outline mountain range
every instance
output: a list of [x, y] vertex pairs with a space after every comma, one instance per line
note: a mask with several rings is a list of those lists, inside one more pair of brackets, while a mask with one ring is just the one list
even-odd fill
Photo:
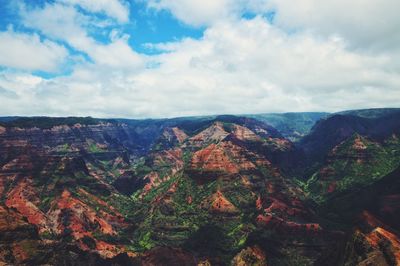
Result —
[[88, 117], [0, 117], [0, 265], [320, 265], [400, 265], [400, 109], [386, 108], [347, 111], [336, 113], [298, 113], [212, 116], [138, 120], [130, 119], [99, 119]]

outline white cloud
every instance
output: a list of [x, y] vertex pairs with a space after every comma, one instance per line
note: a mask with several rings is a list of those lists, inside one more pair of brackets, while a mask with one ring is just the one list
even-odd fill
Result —
[[[248, 21], [218, 23], [208, 29], [203, 39], [199, 41], [188, 39], [181, 42], [160, 45], [160, 47], [169, 52], [160, 56], [161, 65], [159, 69], [142, 74], [139, 79], [145, 87], [159, 88], [163, 84], [164, 90], [171, 87], [177, 95], [186, 95], [175, 102], [190, 102], [186, 108], [192, 110], [218, 112], [236, 113], [272, 111], [336, 110], [344, 108], [367, 107], [371, 104], [371, 94], [376, 98], [372, 105], [383, 106], [388, 103], [386, 96], [376, 97], [381, 91], [391, 95], [397, 100], [399, 95], [400, 77], [392, 58], [385, 56], [371, 56], [347, 51], [344, 44], [337, 39], [317, 40], [312, 35], [305, 33], [295, 35], [286, 33], [270, 25], [259, 17]], [[348, 99], [357, 99], [357, 105], [352, 106], [347, 99], [342, 99], [343, 95], [347, 95]], [[335, 96], [340, 96], [341, 104], [337, 105]]]
[[146, 0], [148, 7], [158, 10], [168, 10], [178, 19], [187, 24], [195, 26], [211, 25], [219, 21], [229, 19], [238, 19], [244, 12], [251, 12], [257, 14], [263, 14], [276, 11], [275, 24], [287, 31], [308, 31], [318, 36], [328, 37], [337, 36], [345, 40], [347, 45], [352, 48], [362, 48], [367, 50], [382, 51], [398, 49], [400, 41], [400, 17], [397, 12], [400, 8], [400, 0], [355, 0], [351, 1], [343, 0], [299, 0], [295, 2], [290, 0], [168, 0]]
[[147, 4], [148, 8], [158, 10], [156, 11], [167, 10], [174, 16], [186, 24], [198, 27], [199, 26], [209, 26], [217, 22], [232, 19], [236, 19], [240, 18], [241, 14], [248, 11], [257, 14], [264, 13], [272, 9], [267, 0], [142, 0]]
[[23, 24], [30, 28], [35, 29], [52, 38], [65, 41], [74, 47], [84, 48], [89, 46], [92, 41], [88, 36], [87, 32], [83, 26], [88, 24], [89, 18], [79, 13], [74, 7], [61, 4], [50, 4], [46, 3], [43, 8], [37, 8], [29, 9], [24, 6], [21, 7], [20, 14]]
[[8, 30], [0, 33], [0, 65], [7, 67], [29, 70], [39, 70], [52, 72], [58, 70], [60, 66], [64, 61], [68, 54], [67, 50], [62, 46], [48, 40], [41, 40], [37, 34], [16, 33], [10, 27]]
[[[92, 32], [108, 22], [79, 11], [78, 5], [90, 12], [102, 12], [120, 22], [125, 21], [115, 14], [106, 13], [105, 6], [93, 7], [88, 0], [61, 0], [35, 8], [21, 7], [22, 22], [25, 26], [40, 32], [48, 38], [67, 43], [71, 47], [86, 54], [91, 60], [82, 60], [74, 65], [72, 74], [47, 80], [22, 72], [0, 71], [0, 112], [4, 115], [74, 115], [106, 117], [163, 117], [231, 113], [235, 114], [248, 113], [290, 111], [333, 111], [356, 108], [397, 106], [400, 99], [400, 53], [398, 47], [398, 19], [394, 14], [398, 4], [392, 0], [381, 0], [381, 6], [374, 0], [361, 4], [361, 0], [349, 2], [328, 0], [323, 3], [312, 0], [299, 0], [294, 6], [292, 1], [284, 0], [211, 0], [151, 0], [147, 2], [149, 7], [159, 10], [168, 10], [184, 23], [195, 26], [207, 26], [203, 37], [197, 40], [188, 38], [168, 43], [148, 44], [154, 49], [159, 49], [161, 54], [145, 55], [136, 52], [129, 45], [129, 37], [120, 26], [110, 32], [107, 44], [98, 42]], [[248, 20], [240, 17], [246, 11], [262, 14], [276, 10], [275, 22], [271, 24], [260, 15]], [[50, 41], [41, 41], [36, 35], [36, 41], [26, 42], [49, 46]], [[16, 68], [30, 69], [21, 65]], [[55, 61], [54, 66], [61, 64]]]
[[[111, 59], [107, 59], [108, 51], [101, 52], [108, 63], [98, 62], [94, 64], [85, 63], [77, 66], [71, 75], [33, 84], [30, 89], [29, 100], [8, 99], [9, 105], [8, 114], [15, 114], [22, 109], [21, 105], [29, 102], [36, 103], [31, 114], [74, 115], [89, 115], [103, 117], [158, 117], [223, 113], [248, 113], [286, 111], [312, 111], [316, 110], [331, 111], [355, 108], [397, 106], [400, 98], [400, 73], [395, 59], [386, 55], [378, 56], [347, 50], [344, 41], [335, 38], [317, 39], [310, 33], [289, 34], [275, 27], [260, 17], [249, 20], [231, 21], [221, 21], [209, 27], [201, 40], [187, 39], [170, 43], [160, 44], [156, 47], [166, 52], [150, 57], [159, 67], [147, 68], [128, 68], [118, 60], [115, 64], [110, 62], [116, 57], [110, 53]], [[0, 83], [1, 87], [8, 89], [7, 84]], [[120, 49], [122, 55], [129, 54]], [[121, 39], [122, 47], [126, 44]]]
[[43, 79], [30, 74], [8, 71], [2, 71], [0, 74], [0, 88], [3, 88], [3, 91], [12, 92], [12, 96], [10, 98], [10, 93], [0, 93], [0, 97], [1, 107], [0, 111], [1, 115], [11, 115], [15, 114], [26, 115], [37, 114], [44, 110], [41, 105], [40, 107], [41, 102], [36, 100], [34, 96], [35, 90], [34, 88], [42, 82], [43, 82]]
[[146, 1], [149, 8], [152, 8], [158, 10], [168, 10], [177, 18], [188, 24], [196, 26], [208, 25], [215, 21], [230, 15], [231, 7], [233, 8], [233, 4], [232, 0], [150, 0]]
[[110, 17], [115, 19], [121, 23], [125, 23], [129, 21], [129, 7], [127, 3], [117, 0], [58, 0], [61, 2], [67, 4], [78, 5], [87, 10], [94, 13], [103, 13]]
[[58, 3], [51, 4], [47, 3], [43, 8], [28, 9], [23, 7], [20, 12], [24, 24], [29, 27], [40, 31], [44, 34], [52, 38], [66, 42], [72, 47], [77, 50], [86, 53], [96, 64], [107, 65], [114, 67], [138, 67], [144, 64], [142, 56], [136, 53], [128, 44], [128, 40], [129, 36], [125, 35], [121, 36], [114, 36], [109, 44], [103, 44], [98, 42], [88, 34], [88, 27], [92, 22], [92, 18], [84, 15], [77, 11], [75, 7]]
[[271, 8], [276, 10], [276, 23], [281, 26], [287, 29], [304, 29], [312, 31], [317, 34], [325, 36], [338, 35], [348, 42], [350, 46], [357, 48], [379, 49], [391, 49], [398, 48], [400, 41], [400, 17], [398, 13], [400, 9], [400, 1], [396, 0], [354, 0], [350, 1], [344, 0], [303, 0], [294, 2], [290, 0], [269, 0], [268, 4]]

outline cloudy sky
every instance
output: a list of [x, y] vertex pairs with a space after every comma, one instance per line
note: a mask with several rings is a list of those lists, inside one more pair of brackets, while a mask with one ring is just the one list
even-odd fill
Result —
[[400, 0], [390, 0], [178, 0], [0, 0], [0, 115], [29, 115], [117, 117], [141, 118], [217, 114], [229, 114], [300, 111], [332, 111], [376, 107], [400, 107]]

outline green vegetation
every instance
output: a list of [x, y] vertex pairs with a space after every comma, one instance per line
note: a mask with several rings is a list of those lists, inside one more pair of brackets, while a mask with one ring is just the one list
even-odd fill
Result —
[[276, 261], [276, 265], [281, 266], [310, 266], [315, 264], [310, 260], [310, 259], [303, 255], [298, 252], [300, 251], [295, 248], [287, 248], [283, 250], [283, 252], [282, 257], [277, 260]]
[[[12, 173], [14, 165], [6, 163], [21, 155], [10, 153], [10, 158], [3, 156], [4, 192], [1, 198], [4, 205], [11, 190], [24, 178], [32, 178], [32, 191], [24, 187], [20, 195], [35, 204], [43, 213], [51, 214], [50, 228], [58, 221], [67, 227], [61, 235], [42, 231], [39, 237], [43, 240], [48, 239], [61, 244], [65, 241], [69, 248], [75, 244], [73, 230], [80, 230], [81, 241], [89, 248], [96, 249], [96, 239], [122, 247], [139, 255], [155, 247], [167, 247], [180, 248], [202, 260], [207, 259], [218, 265], [229, 265], [233, 257], [241, 251], [256, 246], [265, 252], [269, 265], [318, 265], [321, 254], [334, 245], [330, 241], [340, 242], [353, 227], [356, 215], [367, 209], [364, 200], [370, 206], [376, 198], [368, 199], [374, 190], [377, 194], [392, 195], [394, 190], [386, 190], [398, 176], [398, 171], [387, 181], [387, 175], [400, 165], [400, 141], [395, 133], [389, 132], [380, 139], [355, 135], [336, 146], [329, 154], [322, 152], [326, 159], [311, 161], [307, 169], [310, 173], [296, 172], [298, 179], [285, 178], [285, 171], [279, 172], [278, 160], [291, 166], [290, 150], [285, 150], [286, 143], [266, 138], [261, 142], [240, 141], [230, 138], [231, 144], [241, 146], [235, 150], [221, 144], [226, 156], [209, 156], [205, 151], [203, 160], [209, 160], [207, 169], [193, 169], [190, 162], [194, 152], [199, 149], [188, 142], [180, 146], [183, 153], [182, 159], [179, 152], [166, 152], [175, 145], [158, 146], [157, 139], [148, 138], [149, 147], [155, 142], [152, 150], [142, 147], [122, 146], [123, 152], [105, 152], [107, 147], [115, 147], [116, 143], [125, 143], [110, 137], [105, 146], [85, 135], [79, 143], [66, 143], [46, 144], [44, 152], [50, 151], [49, 156], [37, 159], [35, 150], [32, 160], [26, 163], [35, 167], [25, 175]], [[264, 118], [274, 120], [295, 139], [308, 131], [317, 118], [327, 114], [291, 114], [269, 115]], [[193, 134], [209, 126], [216, 118], [209, 118], [183, 122], [182, 129]], [[75, 200], [57, 213], [57, 200], [66, 188]], [[224, 116], [223, 124], [225, 131], [231, 131], [233, 123], [255, 123], [252, 119], [239, 120], [232, 116]], [[144, 127], [152, 126], [151, 134], [157, 135], [158, 130], [162, 131], [165, 121], [137, 123]], [[88, 152], [75, 153], [69, 152], [83, 142]], [[147, 128], [135, 128], [135, 133], [148, 134]], [[22, 159], [30, 155], [26, 146]], [[309, 180], [299, 179], [304, 175], [308, 176]], [[244, 260], [251, 263], [254, 256]], [[155, 175], [148, 178], [143, 178], [150, 173]], [[18, 231], [19, 237], [24, 238], [24, 234]], [[272, 165], [264, 164], [266, 158]], [[21, 212], [16, 206], [12, 211]], [[168, 126], [181, 120], [173, 120]], [[273, 155], [279, 148], [279, 156]], [[148, 183], [154, 176], [154, 183]], [[27, 243], [24, 248], [31, 249]], [[321, 227], [312, 225], [317, 222]], [[111, 231], [117, 234], [105, 234]]]
[[70, 145], [67, 143], [64, 144], [60, 146], [58, 151], [61, 152], [69, 152], [70, 150]]
[[104, 152], [104, 149], [100, 148], [96, 143], [92, 142], [91, 142], [89, 143], [88, 144], [88, 152], [93, 153]]
[[152, 170], [152, 168], [146, 164], [146, 162], [145, 158], [141, 158], [137, 164], [135, 164], [133, 168], [137, 176], [144, 176], [151, 172]]
[[52, 233], [48, 231], [45, 231], [41, 233], [40, 236], [42, 239], [54, 239], [55, 237], [56, 236]]
[[400, 147], [399, 142], [393, 141], [389, 141], [381, 144], [374, 142], [356, 134], [335, 148], [331, 155], [331, 159], [309, 178], [302, 188], [315, 200], [321, 203], [338, 192], [344, 191], [359, 186], [366, 186], [388, 174], [400, 165]]

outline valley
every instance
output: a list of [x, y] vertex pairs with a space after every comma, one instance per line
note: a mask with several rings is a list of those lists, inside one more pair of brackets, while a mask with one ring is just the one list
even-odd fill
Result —
[[400, 109], [372, 109], [333, 113], [312, 113], [234, 116], [230, 115], [146, 120], [80, 118], [18, 117], [0, 119], [0, 265], [400, 265]]

